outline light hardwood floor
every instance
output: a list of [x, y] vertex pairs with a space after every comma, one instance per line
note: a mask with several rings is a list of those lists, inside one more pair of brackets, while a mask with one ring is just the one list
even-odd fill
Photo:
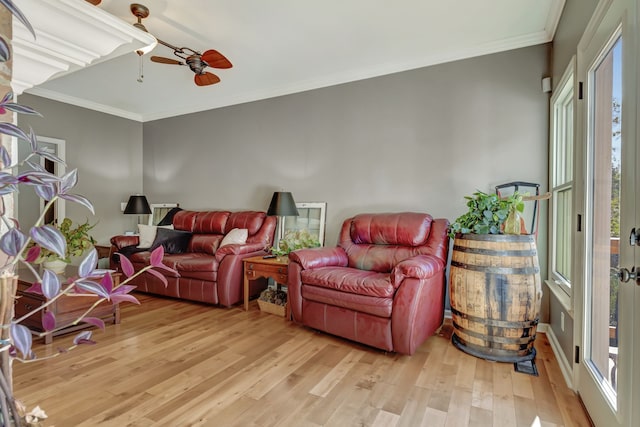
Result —
[[[308, 329], [269, 314], [260, 313], [254, 300], [248, 313], [239, 308], [226, 309], [141, 295], [142, 306], [123, 305], [122, 323], [94, 333], [98, 345], [82, 347], [55, 359], [29, 364], [15, 364], [15, 394], [30, 408], [38, 404], [50, 415], [45, 425], [60, 427], [75, 426], [398, 426], [588, 426], [589, 422], [575, 394], [567, 388], [545, 335], [539, 334], [536, 341], [538, 377], [515, 372], [512, 364], [493, 363], [464, 354], [452, 346], [449, 340], [451, 326], [445, 326], [440, 334], [428, 339], [412, 357], [389, 354]], [[56, 337], [51, 345], [36, 344], [36, 351], [43, 355], [70, 341], [71, 336]]]

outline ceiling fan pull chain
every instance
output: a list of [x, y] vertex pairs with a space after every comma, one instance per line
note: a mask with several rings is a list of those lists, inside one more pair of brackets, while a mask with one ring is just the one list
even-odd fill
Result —
[[139, 75], [136, 82], [143, 83], [143, 77], [144, 79], [143, 70], [143, 56], [141, 55], [139, 55]]

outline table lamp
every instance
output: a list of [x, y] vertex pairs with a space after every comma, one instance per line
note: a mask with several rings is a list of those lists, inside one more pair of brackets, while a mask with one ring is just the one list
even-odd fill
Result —
[[279, 245], [279, 241], [284, 237], [284, 222], [285, 216], [298, 216], [299, 214], [291, 192], [274, 192], [267, 213], [270, 216], [277, 216], [278, 220], [276, 230], [276, 235], [273, 247], [278, 249]]
[[139, 195], [131, 195], [124, 210], [124, 214], [133, 214], [138, 215], [138, 223], [142, 223], [139, 216], [153, 213], [152, 212], [150, 206], [145, 196], [137, 194]]

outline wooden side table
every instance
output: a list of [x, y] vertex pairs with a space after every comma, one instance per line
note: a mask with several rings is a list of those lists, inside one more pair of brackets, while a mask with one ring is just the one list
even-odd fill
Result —
[[[272, 278], [277, 284], [287, 284], [288, 276], [288, 267], [289, 261], [288, 257], [278, 258], [264, 258], [260, 256], [246, 258], [243, 260], [244, 264], [244, 308], [246, 312], [249, 308], [249, 282], [261, 278]], [[288, 297], [285, 307], [285, 313], [286, 319], [290, 319], [290, 309]]]
[[111, 252], [111, 246], [109, 245], [103, 245], [98, 244], [94, 245], [94, 246], [97, 251], [98, 257], [99, 258], [110, 258]]
[[[54, 313], [58, 324], [66, 324], [72, 322], [89, 308], [97, 300], [98, 296], [93, 294], [83, 294], [79, 295], [67, 295], [62, 297], [45, 309]], [[27, 292], [36, 279], [29, 269], [20, 269], [17, 271], [18, 279], [17, 298], [14, 306], [16, 319], [40, 306], [47, 300], [44, 295]], [[91, 313], [90, 317], [96, 317], [111, 321], [115, 324], [120, 324], [120, 311], [119, 304], [113, 304], [109, 302], [104, 302], [96, 307]], [[43, 310], [31, 316], [22, 323], [35, 334], [43, 332], [42, 321]], [[55, 332], [44, 335], [44, 344], [52, 343], [53, 336], [59, 335], [90, 327], [92, 325], [82, 322], [77, 325], [73, 325]], [[68, 265], [65, 274], [69, 277], [76, 274], [78, 268]], [[119, 285], [121, 273], [112, 273], [114, 286]], [[67, 280], [61, 277], [61, 282]]]

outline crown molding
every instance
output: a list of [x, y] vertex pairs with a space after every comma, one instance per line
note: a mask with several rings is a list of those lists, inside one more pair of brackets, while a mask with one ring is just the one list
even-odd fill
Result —
[[34, 27], [36, 40], [18, 19], [13, 19], [13, 73], [12, 88], [17, 95], [52, 78], [72, 72], [90, 65], [128, 53], [153, 43], [155, 38], [112, 15], [82, 0], [13, 0]]
[[143, 117], [139, 114], [126, 110], [116, 108], [108, 105], [92, 102], [85, 99], [75, 97], [60, 93], [60, 92], [35, 87], [28, 90], [26, 93], [52, 100], [84, 108], [103, 113], [112, 115], [139, 122], [144, 122]]

